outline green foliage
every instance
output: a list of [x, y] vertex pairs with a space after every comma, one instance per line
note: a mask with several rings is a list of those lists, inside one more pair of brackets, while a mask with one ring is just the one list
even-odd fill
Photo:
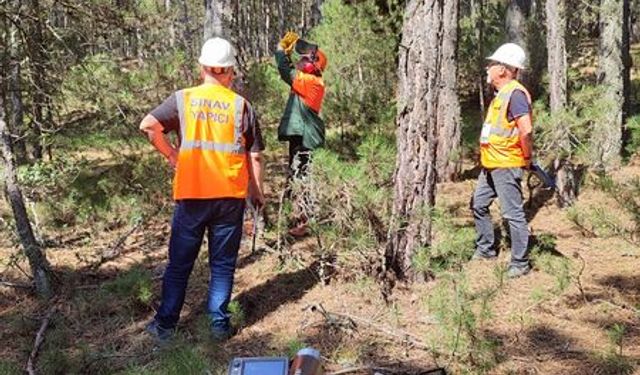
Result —
[[567, 211], [568, 218], [578, 227], [587, 234], [599, 237], [619, 237], [633, 244], [638, 244], [640, 236], [640, 202], [638, 198], [640, 194], [640, 178], [633, 178], [623, 183], [616, 182], [609, 175], [601, 174], [593, 182], [594, 187], [602, 191], [612, 198], [615, 202], [584, 205], [577, 205]]
[[593, 373], [608, 375], [629, 375], [633, 374], [636, 366], [633, 361], [626, 357], [612, 352], [606, 352], [595, 356], [597, 361], [599, 362], [597, 367]]
[[358, 276], [355, 272], [363, 269], [371, 271], [372, 264], [379, 260], [378, 252], [386, 237], [390, 209], [389, 198], [395, 157], [394, 144], [391, 139], [380, 136], [370, 136], [365, 138], [357, 151], [358, 161], [342, 161], [335, 153], [322, 149], [314, 152], [309, 184], [298, 186], [294, 185], [294, 189], [307, 187], [314, 201], [313, 210], [310, 215], [314, 229], [322, 238], [323, 243], [330, 244], [337, 257], [337, 263], [345, 277]]
[[241, 305], [237, 300], [234, 300], [229, 303], [228, 307], [228, 311], [230, 315], [230, 319], [232, 326], [236, 327], [240, 327], [244, 326], [245, 320], [245, 313]]
[[[571, 261], [556, 250], [556, 239], [554, 235], [543, 233], [535, 236], [531, 252], [531, 257], [534, 264], [543, 271], [554, 277], [555, 284], [553, 292], [560, 295], [570, 285], [573, 278]], [[540, 295], [538, 297], [542, 298], [544, 296]]]
[[262, 124], [277, 124], [284, 110], [286, 101], [290, 92], [289, 86], [285, 83], [281, 79], [274, 63], [255, 63], [249, 66], [248, 72], [246, 77], [247, 83], [248, 98], [251, 102], [260, 118]]
[[74, 372], [72, 368], [72, 362], [66, 352], [59, 348], [51, 348], [42, 352], [39, 357], [38, 366], [43, 373], [55, 375], [62, 375]]
[[203, 355], [197, 351], [194, 347], [185, 344], [173, 347], [163, 353], [158, 373], [169, 375], [196, 374], [205, 374], [208, 370], [207, 362]]
[[632, 156], [636, 154], [640, 149], [640, 115], [636, 115], [627, 119], [626, 125], [626, 129], [628, 136], [628, 141], [625, 146], [625, 154], [628, 156]]
[[294, 358], [297, 353], [300, 350], [307, 346], [304, 342], [297, 338], [292, 338], [287, 342], [286, 347], [286, 356], [289, 358]]
[[105, 163], [100, 160], [90, 161], [82, 157], [56, 158], [50, 161], [42, 161], [19, 169], [19, 178], [26, 197], [39, 204], [45, 214], [43, 222], [46, 226], [59, 227], [93, 223], [101, 223], [105, 225], [122, 224], [138, 220], [148, 212], [157, 209], [169, 196], [171, 190], [169, 175], [170, 171], [165, 161], [154, 155], [111, 155], [113, 160]]
[[461, 371], [473, 369], [485, 371], [495, 365], [495, 358], [494, 354], [497, 344], [494, 340], [483, 336], [481, 328], [484, 322], [492, 317], [491, 303], [495, 295], [496, 289], [490, 288], [475, 293], [470, 290], [469, 283], [464, 273], [442, 274], [438, 284], [427, 300], [427, 305], [431, 314], [436, 318], [439, 323], [435, 328], [430, 340], [438, 352], [444, 352], [461, 358], [463, 362]]
[[69, 123], [64, 130], [56, 135], [57, 141], [64, 144], [68, 142], [67, 137], [85, 136], [89, 133], [105, 133], [125, 141], [139, 137], [136, 125], [153, 106], [157, 105], [181, 83], [187, 78], [180, 75], [184, 71], [183, 66], [192, 64], [183, 53], [171, 51], [165, 55], [154, 58], [152, 63], [144, 65], [131, 61], [121, 61], [115, 55], [106, 53], [87, 56], [81, 63], [72, 67], [64, 77], [59, 100], [65, 103], [63, 116]]
[[[486, 74], [484, 68], [486, 62], [485, 58], [501, 44], [505, 42], [504, 24], [506, 7], [504, 2], [498, 1], [488, 1], [484, 3], [484, 16], [480, 20], [480, 14], [472, 14], [471, 3], [462, 1], [461, 4], [458, 37], [458, 64], [459, 71], [458, 75], [460, 96], [463, 100], [477, 102], [479, 81], [484, 81]], [[483, 51], [478, 51], [479, 43], [478, 38], [479, 22], [483, 22]], [[478, 126], [477, 120], [473, 125]]]
[[595, 132], [599, 131], [607, 120], [611, 103], [606, 97], [601, 86], [585, 86], [572, 93], [570, 103], [567, 109], [550, 114], [542, 102], [536, 102], [534, 110], [536, 117], [536, 149], [540, 159], [549, 160], [562, 157], [571, 160], [574, 164], [595, 165], [602, 162], [602, 156], [600, 150], [601, 145], [596, 142]]
[[149, 304], [153, 296], [152, 289], [152, 281], [151, 272], [141, 267], [136, 267], [119, 276], [114, 280], [109, 282], [104, 285], [105, 289], [119, 297], [144, 304]]
[[4, 360], [0, 360], [0, 374], [11, 375], [18, 375], [23, 374], [23, 370], [15, 363], [10, 361]]
[[431, 246], [417, 251], [413, 261], [413, 265], [416, 271], [424, 273], [442, 272], [451, 269], [459, 269], [473, 256], [475, 238], [476, 234], [474, 228], [457, 226], [451, 217], [438, 209], [432, 212], [433, 224], [434, 240]]
[[554, 291], [556, 294], [560, 294], [565, 291], [568, 286], [570, 285], [572, 280], [571, 265], [570, 261], [566, 258], [553, 255], [546, 253], [544, 253], [537, 256], [533, 257], [536, 265], [540, 267], [540, 269], [554, 277], [555, 284]]
[[327, 92], [323, 107], [323, 116], [330, 125], [354, 125], [363, 130], [377, 129], [379, 124], [391, 123], [396, 111], [393, 106], [395, 83], [395, 58], [398, 41], [389, 24], [382, 18], [374, 1], [368, 0], [350, 6], [339, 0], [327, 0], [322, 5], [323, 22], [311, 31], [309, 39], [317, 43], [326, 52], [328, 59], [328, 66], [323, 76], [327, 85]]
[[624, 324], [614, 323], [607, 331], [607, 335], [609, 339], [611, 344], [616, 348], [619, 355], [622, 355], [623, 344], [623, 340], [626, 332], [626, 328]]

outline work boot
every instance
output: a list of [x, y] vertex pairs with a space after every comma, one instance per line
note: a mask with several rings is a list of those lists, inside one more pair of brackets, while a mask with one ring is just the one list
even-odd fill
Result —
[[175, 333], [175, 329], [169, 329], [161, 327], [157, 321], [153, 320], [145, 326], [145, 330], [158, 344], [163, 345], [169, 343]]
[[518, 278], [527, 274], [532, 270], [531, 266], [527, 264], [526, 266], [518, 266], [510, 265], [507, 270], [507, 276], [510, 278], [515, 279], [513, 278]]
[[211, 329], [211, 338], [213, 342], [217, 343], [221, 343], [225, 342], [235, 335], [237, 333], [237, 329], [235, 327], [231, 327], [227, 330], [225, 330]]
[[473, 261], [483, 260], [484, 261], [489, 261], [497, 259], [497, 255], [489, 255], [482, 252], [476, 250], [473, 255], [471, 259]]

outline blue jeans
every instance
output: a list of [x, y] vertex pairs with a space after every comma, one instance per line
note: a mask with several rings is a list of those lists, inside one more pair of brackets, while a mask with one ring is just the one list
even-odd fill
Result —
[[198, 254], [206, 228], [208, 235], [210, 278], [208, 296], [208, 311], [211, 321], [211, 327], [214, 332], [222, 333], [230, 331], [229, 315], [227, 309], [230, 300], [238, 251], [241, 242], [243, 215], [245, 199], [226, 199], [188, 200], [177, 201], [175, 208], [169, 245], [169, 261], [163, 277], [162, 294], [162, 302], [156, 314], [155, 319], [163, 329], [175, 329], [184, 301], [188, 280]]

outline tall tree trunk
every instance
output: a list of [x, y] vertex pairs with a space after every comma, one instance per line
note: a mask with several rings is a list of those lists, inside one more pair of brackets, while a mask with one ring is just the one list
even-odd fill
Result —
[[191, 31], [189, 27], [191, 24], [191, 19], [187, 0], [180, 0], [181, 10], [181, 20], [180, 24], [182, 25], [182, 46], [187, 56], [193, 56], [193, 47], [194, 43], [192, 39]]
[[[623, 0], [623, 29], [622, 44], [622, 57], [624, 69], [623, 74], [623, 93], [624, 97], [623, 114], [622, 153], [627, 157], [625, 149], [627, 145], [631, 140], [630, 129], [627, 128], [626, 123], [626, 118], [630, 115], [631, 107], [631, 74], [632, 61], [630, 53], [631, 35], [631, 0]], [[640, 5], [639, 3], [635, 5]]]
[[440, 91], [438, 98], [438, 112], [437, 175], [439, 181], [454, 181], [460, 173], [461, 166], [460, 143], [461, 134], [460, 129], [461, 118], [457, 84], [458, 68], [457, 54], [458, 32], [458, 22], [459, 4], [457, 0], [443, 1], [442, 18], [441, 58]]
[[507, 37], [509, 42], [515, 43], [523, 47], [526, 47], [526, 25], [531, 6], [531, 0], [509, 0], [505, 16]]
[[228, 39], [230, 38], [230, 33], [225, 24], [225, 17], [228, 17], [225, 13], [225, 0], [204, 0], [205, 8], [204, 35], [205, 41], [213, 37], [222, 37]]
[[[547, 37], [550, 108], [551, 112], [556, 114], [564, 109], [567, 104], [567, 61], [566, 42], [567, 18], [565, 0], [546, 0]], [[571, 143], [565, 122], [556, 124], [556, 131], [560, 155], [554, 161], [554, 170], [556, 175], [557, 193], [557, 202], [560, 207], [566, 207], [572, 204], [576, 199], [578, 184], [575, 167], [570, 160], [571, 152]]]
[[171, 48], [175, 47], [176, 32], [175, 21], [174, 17], [172, 15], [172, 7], [171, 0], [165, 0], [164, 6], [165, 16], [170, 17], [169, 36], [169, 45]]
[[520, 72], [519, 80], [526, 86], [534, 97], [537, 96], [545, 63], [544, 52], [543, 48], [538, 47], [544, 43], [540, 30], [539, 24], [541, 17], [540, 10], [536, 3], [532, 0], [510, 0], [507, 9], [505, 21], [505, 25], [508, 38], [508, 42], [512, 42], [518, 44], [526, 51], [528, 63], [527, 69]]
[[[16, 158], [17, 165], [26, 164], [28, 156], [26, 150], [24, 122], [24, 108], [22, 98], [21, 71], [21, 52], [18, 42], [18, 31], [14, 23], [19, 21], [16, 16], [13, 22], [9, 23], [8, 31], [9, 47], [6, 52], [6, 58], [9, 66], [6, 68], [9, 73], [7, 78], [8, 84], [7, 91], [9, 95], [11, 106], [10, 116], [8, 124], [9, 131], [12, 135], [12, 145]], [[19, 14], [19, 2], [14, 1], [14, 5], [16, 9], [16, 14]]]
[[7, 129], [4, 117], [4, 98], [0, 95], [0, 146], [2, 150], [3, 164], [6, 193], [12, 208], [20, 241], [29, 262], [37, 293], [44, 298], [48, 298], [52, 296], [53, 292], [51, 281], [51, 273], [49, 264], [44, 253], [35, 239], [25, 206], [22, 194], [17, 181], [14, 160], [14, 156], [11, 147], [11, 139]]
[[43, 51], [44, 46], [43, 41], [44, 41], [42, 29], [42, 10], [40, 6], [39, 0], [31, 0], [31, 9], [33, 18], [31, 21], [31, 42], [29, 46], [30, 68], [31, 81], [33, 93], [31, 127], [34, 138], [32, 142], [33, 156], [36, 159], [42, 159], [43, 154], [42, 141], [42, 129], [44, 121], [44, 108], [48, 99], [46, 93], [45, 85], [46, 77], [45, 61], [46, 57]]
[[311, 25], [314, 26], [318, 25], [321, 21], [322, 17], [321, 11], [321, 7], [323, 2], [322, 0], [312, 0], [311, 9]]
[[438, 138], [438, 118], [442, 80], [443, 48], [441, 37], [444, 26], [443, 11], [455, 5], [456, 0], [436, 0], [432, 2], [410, 0], [406, 6], [399, 54], [398, 71], [397, 142], [398, 150], [396, 162], [393, 211], [392, 218], [393, 224], [386, 255], [386, 265], [401, 279], [421, 279], [425, 276], [417, 273], [412, 268], [412, 259], [416, 251], [431, 244], [431, 210], [435, 203], [436, 180], [437, 176], [436, 165]]
[[484, 40], [484, 0], [471, 0], [471, 8], [472, 18], [475, 25], [474, 29], [476, 41], [476, 72], [478, 79], [476, 83], [477, 86], [478, 100], [480, 111], [480, 123], [484, 122], [484, 117], [486, 102], [485, 92], [486, 86], [485, 57]]
[[599, 25], [600, 23], [600, 30], [598, 81], [605, 91], [604, 96], [609, 106], [609, 112], [603, 123], [595, 127], [592, 138], [594, 150], [596, 157], [595, 167], [606, 170], [619, 166], [622, 147], [622, 134], [626, 104], [626, 98], [629, 70], [625, 63], [628, 55], [628, 34], [624, 30], [626, 25], [625, 14], [629, 4], [628, 0], [601, 0]]

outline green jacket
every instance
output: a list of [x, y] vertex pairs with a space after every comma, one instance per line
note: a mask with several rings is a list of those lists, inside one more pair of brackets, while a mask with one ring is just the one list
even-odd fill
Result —
[[[312, 150], [324, 145], [325, 139], [325, 124], [318, 114], [324, 95], [324, 84], [321, 77], [318, 77], [298, 71], [294, 68], [291, 58], [282, 51], [276, 51], [275, 58], [281, 78], [292, 88], [278, 130], [278, 140], [287, 141], [294, 136], [301, 136], [303, 140], [303, 147]], [[311, 108], [314, 106], [317, 111]]]

